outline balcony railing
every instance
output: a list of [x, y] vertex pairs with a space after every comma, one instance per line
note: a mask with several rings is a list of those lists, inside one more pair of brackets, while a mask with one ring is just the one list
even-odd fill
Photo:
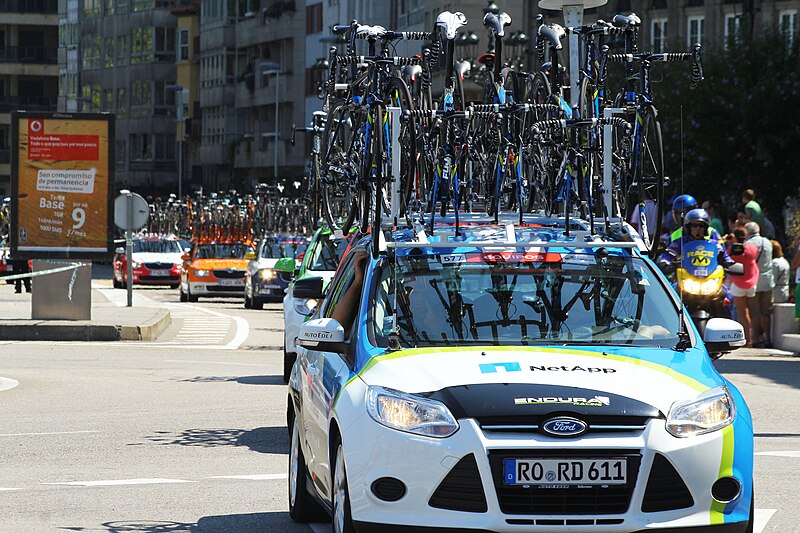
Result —
[[58, 64], [58, 49], [55, 47], [15, 46], [0, 46], [0, 62], [5, 62], [41, 64]]
[[0, 0], [0, 12], [16, 13], [58, 14], [58, 0]]
[[8, 113], [15, 110], [42, 111], [57, 111], [57, 97], [20, 96], [0, 96], [0, 113]]

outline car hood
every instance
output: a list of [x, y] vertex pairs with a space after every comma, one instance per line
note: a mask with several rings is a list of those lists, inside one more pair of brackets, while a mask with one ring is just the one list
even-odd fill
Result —
[[190, 264], [191, 268], [196, 269], [210, 270], [221, 269], [229, 269], [246, 270], [248, 260], [244, 259], [196, 259]]
[[274, 268], [274, 267], [278, 260], [277, 258], [259, 258], [258, 260], [251, 264], [257, 269]]
[[132, 253], [134, 261], [144, 263], [176, 263], [180, 264], [182, 262], [181, 253], [162, 253], [142, 252]]
[[483, 412], [498, 415], [560, 410], [601, 415], [606, 414], [635, 414], [651, 417], [656, 410], [666, 414], [673, 402], [693, 398], [710, 388], [725, 384], [702, 349], [695, 348], [680, 353], [667, 348], [578, 349], [520, 347], [488, 347], [476, 349], [450, 348], [408, 349], [376, 356], [370, 359], [359, 374], [367, 385], [376, 385], [437, 398], [464, 416], [478, 416]]

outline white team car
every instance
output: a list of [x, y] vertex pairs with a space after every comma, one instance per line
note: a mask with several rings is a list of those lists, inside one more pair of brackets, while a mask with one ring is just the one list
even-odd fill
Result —
[[[745, 533], [753, 530], [753, 427], [748, 407], [738, 390], [715, 370], [708, 352], [731, 351], [745, 342], [740, 324], [722, 319], [710, 320], [702, 340], [663, 275], [639, 251], [618, 241], [565, 241], [560, 230], [497, 227], [463, 228], [456, 242], [450, 229], [436, 230], [437, 244], [397, 231], [391, 255], [368, 259], [368, 238], [354, 245], [341, 264], [315, 316], [300, 328], [297, 360], [290, 378], [287, 420], [290, 434], [289, 506], [293, 520], [312, 521], [324, 512], [332, 516], [334, 533], [416, 531]], [[321, 293], [321, 280], [309, 278], [295, 282], [295, 290]], [[504, 247], [470, 246], [470, 242], [520, 243]], [[354, 294], [355, 307], [345, 307]]]

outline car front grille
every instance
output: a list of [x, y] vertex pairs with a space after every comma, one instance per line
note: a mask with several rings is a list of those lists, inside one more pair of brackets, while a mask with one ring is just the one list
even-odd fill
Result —
[[[531, 451], [497, 450], [489, 453], [489, 459], [498, 500], [503, 513], [513, 515], [596, 515], [621, 514], [627, 511], [635, 485], [641, 462], [641, 455], [638, 451], [628, 450], [539, 450]], [[627, 485], [590, 486], [585, 488], [571, 487], [561, 489], [541, 488], [535, 486], [507, 485], [503, 484], [503, 459], [522, 459], [534, 457], [560, 459], [625, 457], [627, 461]]]
[[668, 460], [662, 454], [656, 454], [651, 469], [642, 504], [642, 511], [646, 513], [681, 509], [692, 507], [694, 503], [692, 496], [680, 475]]
[[138, 279], [140, 281], [154, 281], [175, 282], [179, 281], [179, 276], [139, 276]]
[[488, 507], [476, 461], [474, 454], [468, 454], [461, 459], [451, 470], [440, 484], [428, 502], [431, 507], [458, 511], [483, 513], [487, 512]]
[[149, 270], [171, 270], [175, 266], [174, 263], [154, 262], [152, 263], [144, 263], [144, 266]]
[[216, 278], [221, 279], [231, 279], [242, 278], [246, 275], [244, 270], [225, 270], [214, 270], [213, 273]]
[[578, 415], [570, 413], [549, 413], [544, 415], [508, 416], [492, 416], [480, 417], [476, 419], [484, 433], [495, 432], [536, 433], [547, 434], [542, 430], [542, 426], [547, 420], [561, 415], [579, 419], [588, 424], [587, 433], [595, 434], [602, 433], [614, 433], [637, 432], [645, 429], [649, 417], [639, 416], [596, 416]]
[[244, 285], [230, 286], [210, 285], [206, 287], [206, 291], [211, 292], [244, 292]]

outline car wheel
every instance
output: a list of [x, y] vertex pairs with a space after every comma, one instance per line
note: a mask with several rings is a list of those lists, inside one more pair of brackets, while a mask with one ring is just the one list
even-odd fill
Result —
[[179, 289], [180, 295], [180, 302], [187, 302], [188, 300], [186, 293], [183, 290], [182, 284]]
[[264, 304], [263, 300], [257, 300], [253, 294], [252, 301], [252, 307], [253, 309], [262, 310], [264, 306]]
[[750, 518], [745, 533], [754, 533], [754, 527], [755, 517], [754, 513], [755, 509], [754, 502], [754, 492], [751, 492]]
[[344, 457], [341, 441], [336, 444], [335, 460], [333, 466], [333, 518], [333, 533], [355, 533], [355, 530], [351, 514], [349, 495]]
[[169, 285], [169, 288], [174, 290], [175, 289], [179, 287], [179, 285], [177, 284], [173, 284]]
[[296, 415], [292, 421], [289, 458], [288, 493], [289, 499], [289, 514], [293, 521], [304, 523], [325, 520], [326, 516], [323, 510], [307, 491], [307, 469], [300, 442], [298, 425]]
[[191, 290], [190, 286], [187, 286], [187, 298], [188, 302], [198, 302], [199, 298], [198, 296], [195, 296], [191, 294]]
[[295, 361], [297, 356], [296, 353], [291, 353], [286, 351], [286, 346], [284, 344], [284, 355], [283, 378], [285, 383], [288, 383]]
[[246, 291], [245, 290], [244, 299], [244, 308], [247, 309], [251, 309], [252, 307], [252, 301], [248, 296]]

